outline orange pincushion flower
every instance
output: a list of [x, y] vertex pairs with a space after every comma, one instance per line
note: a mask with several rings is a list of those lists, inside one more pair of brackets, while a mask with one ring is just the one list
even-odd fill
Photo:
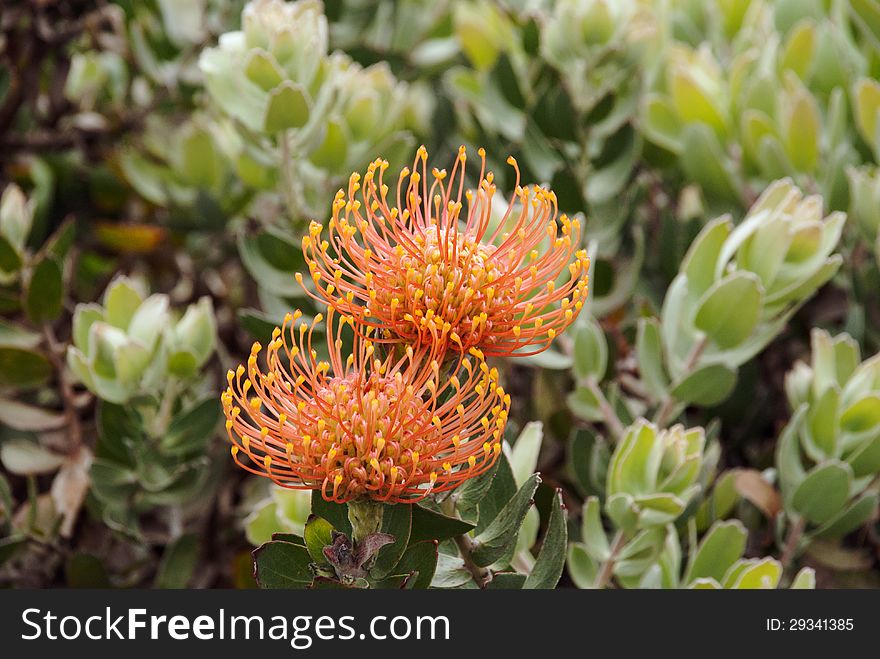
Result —
[[351, 355], [342, 357], [342, 329], [353, 320], [344, 316], [335, 324], [332, 308], [327, 315], [328, 361], [319, 361], [311, 339], [320, 314], [310, 326], [304, 322], [295, 327], [301, 313], [288, 314], [266, 349], [266, 372], [257, 364], [261, 346], [256, 343], [246, 365], [228, 373], [229, 388], [221, 395], [234, 459], [243, 468], [291, 489], [319, 489], [325, 499], [342, 503], [363, 496], [388, 503], [417, 501], [432, 493], [449, 490], [489, 469], [498, 457], [511, 397], [497, 384], [498, 372], [487, 366], [479, 349], [461, 357], [450, 372], [441, 369], [437, 347], [407, 349], [380, 357], [367, 329], [364, 336], [355, 335]]
[[[323, 225], [313, 222], [302, 243], [318, 299], [355, 320], [358, 327], [373, 327], [376, 341], [421, 346], [436, 343], [464, 354], [470, 347], [478, 347], [488, 356], [537, 353], [547, 348], [556, 335], [574, 321], [586, 298], [589, 260], [580, 248], [580, 222], [558, 213], [555, 193], [538, 186], [520, 187], [518, 166], [512, 157], [507, 160], [516, 170], [516, 189], [497, 228], [492, 228], [492, 202], [495, 191], [492, 172], [486, 172], [484, 149], [478, 151], [482, 162], [478, 190], [464, 190], [466, 150], [461, 146], [448, 181], [446, 171], [433, 169], [429, 186], [426, 148], [419, 148], [412, 173], [405, 167], [398, 179], [395, 205], [391, 205], [383, 178], [388, 162], [378, 159], [369, 166], [361, 186], [358, 173], [351, 176], [347, 196], [341, 189], [334, 200], [327, 239], [322, 237]], [[567, 269], [569, 278], [557, 288], [556, 281]], [[462, 196], [468, 204], [463, 216]]]

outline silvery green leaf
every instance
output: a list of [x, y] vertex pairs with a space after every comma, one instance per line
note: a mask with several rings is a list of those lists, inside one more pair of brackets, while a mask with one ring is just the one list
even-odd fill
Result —
[[781, 579], [783, 570], [781, 563], [770, 557], [762, 559], [752, 559], [740, 561], [731, 568], [725, 576], [722, 583], [724, 588], [737, 589], [775, 589]]
[[748, 532], [738, 519], [724, 522], [716, 522], [704, 536], [695, 552], [691, 557], [683, 579], [684, 583], [690, 583], [698, 579], [713, 579], [720, 582], [733, 564], [740, 558], [745, 550]]
[[737, 272], [713, 284], [701, 298], [698, 304], [694, 322], [695, 327], [704, 332], [722, 349], [731, 348], [741, 344], [751, 333], [758, 321], [761, 312], [762, 290], [759, 278], [751, 273]]
[[526, 424], [513, 446], [510, 458], [510, 465], [517, 485], [522, 486], [531, 474], [535, 472], [543, 439], [543, 425], [539, 420]]
[[705, 406], [715, 405], [723, 401], [732, 392], [736, 382], [737, 372], [723, 363], [705, 364], [674, 384], [671, 390], [671, 395], [678, 400]]
[[598, 573], [599, 565], [590, 555], [582, 545], [577, 543], [570, 543], [566, 562], [569, 575], [576, 586], [583, 589], [592, 587], [595, 582]]
[[813, 523], [821, 524], [828, 521], [842, 510], [848, 498], [853, 477], [852, 470], [849, 465], [836, 461], [831, 461], [817, 466], [810, 471], [792, 494], [791, 505], [794, 511], [803, 516]]
[[661, 342], [660, 323], [654, 318], [640, 318], [638, 322], [636, 349], [638, 359], [641, 381], [649, 392], [656, 400], [660, 400], [666, 395], [668, 380], [663, 364], [663, 351]]
[[21, 438], [6, 439], [0, 446], [0, 460], [6, 470], [13, 474], [30, 476], [51, 473], [55, 472], [64, 462], [64, 456], [52, 453], [35, 442]]
[[604, 333], [598, 323], [588, 317], [585, 322], [579, 322], [574, 331], [574, 350], [573, 369], [575, 377], [579, 380], [584, 380], [590, 377], [594, 378], [597, 382], [602, 380], [606, 372], [608, 360], [608, 347]]
[[602, 524], [601, 515], [601, 506], [597, 497], [590, 497], [586, 500], [582, 513], [581, 542], [591, 557], [598, 562], [605, 561], [610, 555], [611, 551], [607, 536]]

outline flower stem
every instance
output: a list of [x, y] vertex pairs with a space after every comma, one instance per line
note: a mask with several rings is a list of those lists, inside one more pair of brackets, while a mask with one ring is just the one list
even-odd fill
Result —
[[[473, 539], [466, 533], [453, 538], [458, 548], [465, 567], [471, 575], [478, 586], [482, 589], [486, 588], [492, 577], [490, 570], [475, 563], [472, 556], [474, 546]], [[442, 502], [441, 507], [442, 511], [448, 516], [452, 517], [456, 517], [455, 502], [454, 497], [449, 496]]]
[[382, 525], [384, 510], [384, 505], [367, 497], [361, 497], [348, 502], [348, 517], [352, 527], [352, 541], [356, 545], [369, 535], [380, 532]]

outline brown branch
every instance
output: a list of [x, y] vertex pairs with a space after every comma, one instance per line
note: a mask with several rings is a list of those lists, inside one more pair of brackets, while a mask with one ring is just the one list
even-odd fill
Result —
[[794, 522], [789, 529], [780, 560], [784, 570], [788, 568], [794, 559], [797, 553], [801, 539], [806, 528], [806, 520], [802, 515], [794, 520]]
[[82, 443], [82, 433], [74, 389], [67, 375], [65, 364], [61, 357], [65, 348], [59, 344], [50, 325], [46, 323], [43, 327], [43, 332], [48, 348], [48, 358], [56, 371], [67, 425], [67, 432], [69, 441], [68, 454], [72, 454]]
[[612, 578], [617, 559], [620, 552], [626, 544], [626, 539], [623, 531], [618, 531], [614, 537], [610, 550], [610, 554], [603, 564], [597, 576], [593, 586], [596, 589], [602, 589], [609, 583]]
[[479, 587], [482, 589], [486, 587], [491, 580], [491, 573], [487, 568], [481, 567], [475, 563], [472, 556], [474, 544], [470, 537], [466, 534], [455, 537], [455, 542], [461, 554], [465, 567], [470, 573]]

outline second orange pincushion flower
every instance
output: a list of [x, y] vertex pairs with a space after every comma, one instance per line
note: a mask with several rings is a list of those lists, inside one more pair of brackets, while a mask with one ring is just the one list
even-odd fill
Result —
[[342, 352], [342, 329], [350, 319], [343, 317], [335, 324], [332, 308], [327, 315], [328, 361], [319, 361], [311, 339], [320, 314], [311, 325], [297, 323], [301, 313], [289, 314], [266, 348], [266, 372], [257, 361], [262, 347], [256, 343], [246, 365], [228, 373], [229, 388], [221, 395], [234, 459], [242, 467], [292, 489], [318, 489], [325, 499], [343, 503], [364, 497], [389, 503], [414, 502], [430, 494], [449, 490], [491, 468], [500, 452], [502, 435], [511, 399], [497, 383], [497, 371], [487, 366], [479, 350], [473, 349], [470, 356], [462, 356], [451, 370], [441, 369], [439, 346], [411, 348], [380, 358], [366, 328], [366, 339], [355, 334], [353, 349], [346, 358]]
[[[587, 296], [589, 259], [580, 245], [580, 221], [558, 214], [555, 193], [537, 186], [520, 187], [516, 160], [509, 159], [517, 174], [515, 193], [494, 229], [492, 207], [495, 190], [492, 173], [486, 172], [485, 153], [480, 148], [480, 180], [477, 190], [464, 190], [466, 151], [462, 146], [447, 181], [446, 170], [427, 171], [427, 150], [419, 148], [412, 172], [405, 168], [398, 178], [395, 205], [389, 202], [389, 188], [383, 180], [388, 161], [376, 160], [369, 166], [361, 186], [359, 175], [351, 176], [347, 195], [341, 190], [334, 201], [326, 240], [321, 224], [313, 222], [302, 246], [319, 300], [355, 319], [356, 327], [374, 329], [376, 341], [417, 346], [436, 345], [463, 353], [476, 346], [488, 356], [535, 354], [547, 348], [555, 336], [573, 322]], [[556, 280], [567, 270], [567, 279], [559, 285]], [[463, 196], [468, 206], [463, 214]]]

